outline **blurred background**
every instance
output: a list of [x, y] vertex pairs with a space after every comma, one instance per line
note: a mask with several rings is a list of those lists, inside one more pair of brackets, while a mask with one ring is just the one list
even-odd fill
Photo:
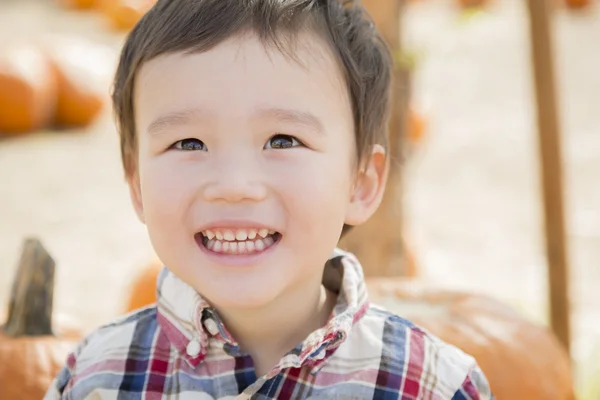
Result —
[[[548, 326], [548, 283], [534, 85], [527, 4], [524, 0], [483, 1], [481, 6], [466, 7], [456, 0], [419, 0], [405, 3], [402, 18], [402, 48], [411, 65], [411, 107], [412, 135], [402, 167], [402, 230], [415, 261], [416, 275], [426, 281], [457, 290], [487, 294], [517, 309], [526, 319]], [[113, 122], [108, 95], [116, 58], [128, 30], [153, 1], [101, 0], [101, 7], [92, 0], [0, 0], [0, 304], [7, 304], [24, 237], [39, 237], [57, 263], [54, 310], [71, 316], [88, 331], [125, 311], [130, 285], [154, 255], [145, 231], [133, 213], [122, 171], [117, 134]], [[600, 164], [600, 1], [552, 1], [552, 31], [556, 89], [562, 145], [566, 234], [568, 255], [571, 323], [571, 354], [577, 391], [581, 399], [600, 400]]]

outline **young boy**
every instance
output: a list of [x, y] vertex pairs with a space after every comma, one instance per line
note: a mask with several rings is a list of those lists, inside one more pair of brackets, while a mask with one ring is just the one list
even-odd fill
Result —
[[369, 305], [361, 267], [354, 256], [335, 249], [343, 229], [365, 222], [378, 208], [384, 189], [388, 164], [386, 131], [391, 73], [390, 54], [361, 7], [353, 2], [334, 0], [160, 0], [128, 36], [116, 75], [113, 98], [121, 139], [121, 150], [134, 208], [147, 229], [156, 252], [166, 267], [158, 280], [158, 304], [127, 316], [90, 334], [75, 351], [47, 393], [46, 399], [491, 399], [488, 383], [473, 359], [394, 314]]

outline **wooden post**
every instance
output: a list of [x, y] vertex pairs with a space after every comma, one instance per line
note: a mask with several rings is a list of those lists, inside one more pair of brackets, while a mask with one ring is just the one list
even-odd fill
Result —
[[546, 235], [546, 251], [548, 264], [550, 313], [551, 327], [568, 352], [570, 348], [570, 316], [568, 267], [567, 262], [567, 247], [565, 237], [563, 202], [560, 127], [555, 88], [551, 32], [550, 10], [552, 6], [551, 1], [543, 0], [528, 0], [533, 67], [537, 105], [537, 118], [541, 167]]
[[12, 337], [27, 336], [36, 336], [53, 335], [51, 328], [54, 290], [54, 282], [55, 262], [42, 245], [37, 239], [26, 239], [21, 259], [13, 284], [8, 309], [8, 318], [1, 330], [4, 334]]
[[407, 254], [402, 235], [402, 172], [399, 163], [402, 159], [404, 128], [406, 124], [410, 86], [409, 69], [400, 63], [401, 47], [401, 17], [404, 0], [363, 0], [364, 5], [387, 42], [396, 59], [394, 74], [393, 100], [389, 132], [391, 164], [387, 188], [381, 205], [378, 210], [368, 222], [355, 228], [345, 236], [340, 245], [356, 254], [364, 266], [366, 276], [413, 276], [415, 272], [414, 264]]

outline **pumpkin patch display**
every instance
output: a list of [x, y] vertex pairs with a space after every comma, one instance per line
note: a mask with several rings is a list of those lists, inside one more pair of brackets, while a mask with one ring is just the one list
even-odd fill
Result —
[[52, 127], [84, 127], [91, 124], [100, 114], [109, 100], [110, 82], [116, 67], [117, 55], [113, 49], [103, 44], [72, 36], [55, 35], [47, 36], [39, 42], [15, 45], [2, 50], [0, 57], [0, 136], [21, 134]]
[[0, 399], [38, 400], [43, 398], [51, 383], [67, 360], [68, 353], [73, 350], [82, 336], [78, 330], [68, 326], [63, 328], [53, 326], [52, 310], [53, 305], [54, 272], [55, 264], [38, 240], [32, 239], [26, 241], [18, 270], [13, 283], [6, 322], [0, 329]]
[[15, 44], [9, 48], [3, 49], [0, 56], [0, 136], [20, 134], [45, 127], [51, 122], [56, 104], [57, 88], [56, 77], [50, 64], [42, 52], [34, 46]]
[[486, 296], [433, 288], [420, 281], [398, 278], [367, 278], [367, 286], [371, 301], [412, 322], [474, 357], [487, 377], [494, 394], [498, 400], [526, 399], [531, 400], [575, 400], [568, 355], [551, 331], [527, 320], [515, 311], [502, 303]]
[[45, 46], [48, 50], [47, 55], [51, 63], [56, 76], [58, 87], [57, 101], [55, 115], [55, 124], [64, 127], [82, 127], [91, 124], [99, 115], [108, 101], [109, 96], [110, 80], [116, 66], [116, 59], [115, 52], [107, 46], [81, 38], [66, 36], [57, 36], [49, 40]]

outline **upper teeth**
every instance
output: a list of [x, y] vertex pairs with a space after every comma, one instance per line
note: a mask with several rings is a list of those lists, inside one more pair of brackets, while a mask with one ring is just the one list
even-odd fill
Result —
[[260, 229], [239, 229], [211, 230], [211, 229], [203, 231], [202, 234], [210, 240], [216, 237], [217, 240], [234, 241], [244, 241], [248, 239], [252, 240], [259, 236], [262, 238], [266, 238], [268, 236], [276, 233], [276, 231], [266, 229], [265, 227]]

